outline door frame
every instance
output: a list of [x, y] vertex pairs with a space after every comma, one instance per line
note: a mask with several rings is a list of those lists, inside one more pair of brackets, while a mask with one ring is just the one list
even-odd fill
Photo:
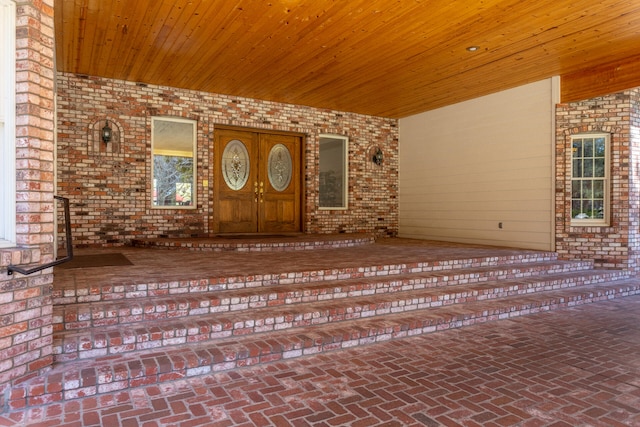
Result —
[[[218, 213], [216, 203], [218, 199], [216, 192], [215, 173], [217, 169], [216, 160], [216, 155], [222, 155], [222, 153], [217, 153], [215, 143], [215, 132], [219, 130], [224, 130], [246, 132], [251, 132], [259, 134], [280, 135], [299, 137], [301, 146], [299, 152], [300, 159], [292, 159], [293, 163], [298, 162], [299, 166], [300, 206], [300, 232], [306, 232], [306, 223], [304, 219], [306, 215], [306, 184], [305, 173], [306, 169], [305, 152], [307, 135], [300, 132], [286, 131], [248, 127], [219, 124], [214, 124], [210, 135], [211, 147], [209, 151], [209, 164], [210, 166], [207, 178], [210, 190], [209, 195], [208, 231], [210, 235], [218, 235]], [[261, 233], [255, 233], [257, 236]]]

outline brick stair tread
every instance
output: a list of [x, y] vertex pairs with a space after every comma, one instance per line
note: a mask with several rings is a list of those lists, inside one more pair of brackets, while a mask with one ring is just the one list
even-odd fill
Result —
[[472, 302], [462, 305], [437, 307], [406, 313], [389, 314], [383, 317], [364, 318], [319, 326], [301, 328], [244, 336], [237, 336], [213, 342], [176, 346], [76, 361], [72, 363], [58, 363], [48, 375], [30, 380], [12, 391], [11, 400], [29, 399], [31, 405], [112, 391], [250, 365], [268, 362], [413, 335], [469, 325], [474, 323], [514, 317], [530, 313], [603, 300], [640, 292], [640, 282], [634, 279], [627, 279], [550, 291]]
[[560, 273], [545, 276], [546, 280], [538, 278], [526, 278], [517, 284], [501, 281], [488, 282], [471, 285], [459, 285], [443, 288], [432, 288], [372, 295], [336, 300], [327, 300], [297, 304], [293, 306], [279, 306], [262, 308], [246, 311], [230, 312], [193, 316], [135, 324], [65, 331], [54, 334], [54, 351], [58, 360], [91, 357], [113, 353], [134, 351], [147, 348], [226, 338], [233, 335], [258, 333], [353, 319], [363, 317], [383, 315], [400, 311], [411, 311], [429, 307], [472, 301], [486, 295], [489, 300], [501, 296], [505, 293], [531, 293], [537, 290], [544, 291], [548, 284], [564, 283], [568, 286], [582, 285], [582, 281], [597, 281], [614, 280], [624, 273], [614, 270], [595, 270], [582, 273]]
[[298, 251], [311, 248], [316, 249], [350, 247], [368, 245], [375, 243], [375, 236], [370, 233], [353, 233], [338, 235], [330, 235], [325, 240], [322, 236], [297, 233], [281, 233], [276, 241], [269, 241], [260, 236], [246, 236], [241, 242], [229, 236], [218, 236], [214, 238], [202, 238], [198, 239], [188, 238], [183, 239], [179, 238], [140, 238], [132, 239], [130, 243], [132, 247], [163, 248], [169, 248], [173, 249], [186, 248], [191, 250], [222, 251], [237, 251], [241, 252], [256, 251], [262, 252], [267, 251]]
[[532, 254], [458, 259], [451, 260], [416, 262], [401, 264], [388, 264], [328, 269], [260, 274], [246, 276], [206, 277], [164, 281], [155, 279], [152, 283], [114, 283], [85, 287], [78, 287], [74, 284], [57, 284], [52, 293], [54, 304], [64, 304], [90, 302], [111, 299], [150, 297], [167, 294], [218, 291], [223, 290], [228, 286], [236, 286], [240, 283], [249, 283], [249, 288], [261, 285], [276, 285], [278, 281], [287, 284], [301, 284], [318, 281], [357, 278], [395, 274], [422, 272], [430, 272], [461, 271], [465, 269], [501, 268], [538, 263], [570, 263], [588, 268], [592, 263], [588, 261], [557, 261], [557, 254], [544, 252]]
[[504, 277], [523, 275], [518, 280], [524, 280], [528, 274], [538, 273], [543, 269], [559, 273], [576, 273], [585, 270], [590, 263], [570, 262], [545, 262], [541, 263], [530, 263], [522, 266], [488, 267], [476, 269], [465, 269], [454, 272], [426, 272], [380, 276], [362, 277], [352, 279], [323, 281], [293, 285], [281, 285], [223, 290], [215, 292], [184, 293], [144, 298], [111, 300], [96, 302], [54, 306], [54, 323], [65, 323], [66, 329], [123, 324], [123, 320], [132, 322], [185, 316], [190, 315], [232, 311], [248, 308], [256, 308], [284, 304], [286, 299], [295, 302], [338, 298], [361, 295], [367, 293], [392, 292], [403, 290], [408, 286], [423, 287], [448, 285], [462, 281], [468, 283], [485, 278], [489, 280], [515, 280]]

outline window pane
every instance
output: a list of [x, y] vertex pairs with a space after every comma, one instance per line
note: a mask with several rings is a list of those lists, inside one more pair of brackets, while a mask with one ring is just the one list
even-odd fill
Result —
[[152, 155], [153, 187], [152, 206], [167, 208], [195, 208], [196, 203], [195, 196], [195, 145], [196, 125], [194, 121], [172, 118], [154, 118], [152, 120]]
[[606, 154], [606, 142], [605, 138], [597, 138], [595, 141], [595, 156], [604, 158]]
[[604, 199], [604, 182], [601, 180], [595, 180], [593, 186], [594, 198], [600, 199]]
[[588, 199], [592, 198], [592, 181], [586, 180], [582, 182], [582, 191], [580, 197], [580, 198], [584, 199]]
[[584, 153], [583, 157], [593, 157], [594, 152], [593, 151], [593, 140], [591, 139], [586, 139], [583, 141], [584, 145]]
[[582, 173], [582, 161], [578, 159], [574, 160], [573, 159], [572, 172], [572, 176], [575, 178], [579, 178], [583, 176]]
[[319, 144], [319, 206], [322, 208], [346, 208], [348, 199], [347, 188], [347, 165], [348, 141], [346, 137], [325, 135], [320, 137]]
[[606, 184], [610, 166], [607, 155], [609, 139], [605, 134], [589, 137], [582, 137], [572, 138], [571, 149], [572, 170], [571, 197], [571, 218], [577, 220], [598, 220], [607, 219], [607, 194], [608, 190]]
[[605, 159], [603, 158], [597, 158], [593, 161], [595, 161], [594, 175], [592, 176], [599, 177], [604, 177], [605, 175]]
[[593, 160], [589, 159], [585, 159], [583, 162], [583, 177], [592, 177], [593, 175]]
[[575, 158], [584, 156], [582, 154], [582, 140], [578, 139], [573, 141], [573, 157]]
[[581, 194], [581, 181], [579, 180], [573, 180], [572, 183], [572, 198], [577, 199], [579, 199]]
[[572, 203], [572, 218], [577, 218], [580, 216], [581, 212], [581, 205], [579, 200], [573, 200]]
[[595, 218], [600, 219], [604, 218], [604, 202], [601, 200], [597, 200], [593, 202], [593, 209], [592, 218]]
[[192, 204], [193, 176], [193, 159], [186, 157], [154, 155], [154, 206], [188, 206]]

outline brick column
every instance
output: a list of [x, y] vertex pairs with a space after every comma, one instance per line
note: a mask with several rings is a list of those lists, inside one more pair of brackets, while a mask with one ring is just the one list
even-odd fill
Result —
[[16, 215], [17, 247], [0, 249], [0, 393], [0, 404], [11, 385], [39, 374], [50, 367], [52, 360], [52, 303], [50, 294], [53, 276], [51, 269], [25, 277], [19, 274], [9, 276], [6, 269], [10, 263], [29, 267], [53, 260], [54, 228], [54, 84], [53, 47], [54, 43], [53, 0], [17, 1], [16, 65], [16, 196], [17, 204]]
[[629, 134], [630, 156], [629, 160], [630, 164], [629, 199], [629, 242], [630, 252], [629, 269], [635, 273], [636, 275], [640, 273], [640, 88], [636, 88], [630, 91], [630, 125]]
[[[556, 249], [560, 256], [566, 259], [593, 259], [598, 267], [627, 269], [637, 274], [639, 237], [640, 193], [639, 161], [640, 157], [640, 137], [637, 132], [640, 122], [640, 89], [633, 89], [622, 92], [579, 102], [558, 105], [556, 112]], [[602, 132], [611, 134], [610, 184], [610, 225], [606, 227], [574, 227], [570, 226], [571, 202], [571, 135], [589, 132]]]

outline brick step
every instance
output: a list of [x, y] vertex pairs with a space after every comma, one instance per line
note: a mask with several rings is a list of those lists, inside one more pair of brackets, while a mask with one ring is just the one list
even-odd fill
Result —
[[236, 336], [223, 340], [128, 353], [58, 364], [48, 375], [34, 378], [13, 388], [7, 401], [9, 408], [20, 408], [104, 393], [242, 367], [346, 348], [485, 322], [611, 299], [640, 293], [640, 283], [630, 279], [527, 294], [439, 307], [348, 321], [246, 336]]
[[136, 324], [66, 331], [54, 334], [53, 351], [54, 359], [59, 362], [123, 353], [175, 345], [227, 338], [231, 336], [253, 334], [355, 319], [374, 316], [382, 316], [390, 313], [405, 312], [484, 299], [494, 299], [506, 296], [570, 287], [580, 286], [614, 280], [626, 277], [626, 273], [614, 270], [599, 270], [582, 272], [566, 272], [526, 278], [516, 281], [494, 281], [483, 283], [439, 287], [338, 299], [292, 304], [288, 305], [184, 317], [175, 319], [155, 320]]
[[[342, 280], [425, 272], [439, 272], [513, 265], [532, 263], [548, 262], [557, 260], [557, 254], [552, 252], [537, 252], [503, 256], [496, 256], [398, 264], [390, 264], [314, 270], [282, 272], [224, 277], [204, 277], [167, 281], [155, 280], [149, 283], [136, 283], [98, 284], [94, 286], [76, 287], [72, 284], [59, 286], [52, 290], [53, 305], [63, 305], [117, 300], [129, 298], [145, 298], [169, 295], [186, 294], [201, 292], [216, 292], [225, 290], [266, 286], [301, 284], [325, 281]], [[590, 268], [594, 264], [589, 261], [570, 261], [580, 268]]]
[[[491, 280], [500, 280], [503, 287], [511, 286], [505, 281], [552, 273], [585, 271], [593, 266], [588, 262], [555, 261], [555, 262], [534, 263], [439, 272], [431, 272], [315, 282], [298, 285], [275, 285], [264, 287], [235, 289], [210, 293], [181, 294], [147, 298], [125, 299], [104, 302], [55, 306], [53, 312], [54, 332], [69, 330], [129, 324], [155, 320], [174, 319], [183, 317], [286, 305], [303, 302], [314, 302], [375, 294], [414, 290], [437, 286], [469, 284]], [[519, 282], [514, 282], [512, 286], [519, 286]]]
[[375, 242], [375, 235], [368, 233], [353, 233], [324, 236], [320, 236], [313, 234], [291, 233], [278, 233], [275, 239], [270, 239], [270, 234], [257, 235], [253, 233], [249, 234], [240, 233], [235, 235], [229, 234], [220, 235], [213, 238], [204, 237], [196, 238], [139, 238], [130, 240], [131, 246], [142, 248], [165, 249], [213, 252], [262, 252], [273, 251], [277, 252], [325, 249], [347, 248], [372, 244]]

